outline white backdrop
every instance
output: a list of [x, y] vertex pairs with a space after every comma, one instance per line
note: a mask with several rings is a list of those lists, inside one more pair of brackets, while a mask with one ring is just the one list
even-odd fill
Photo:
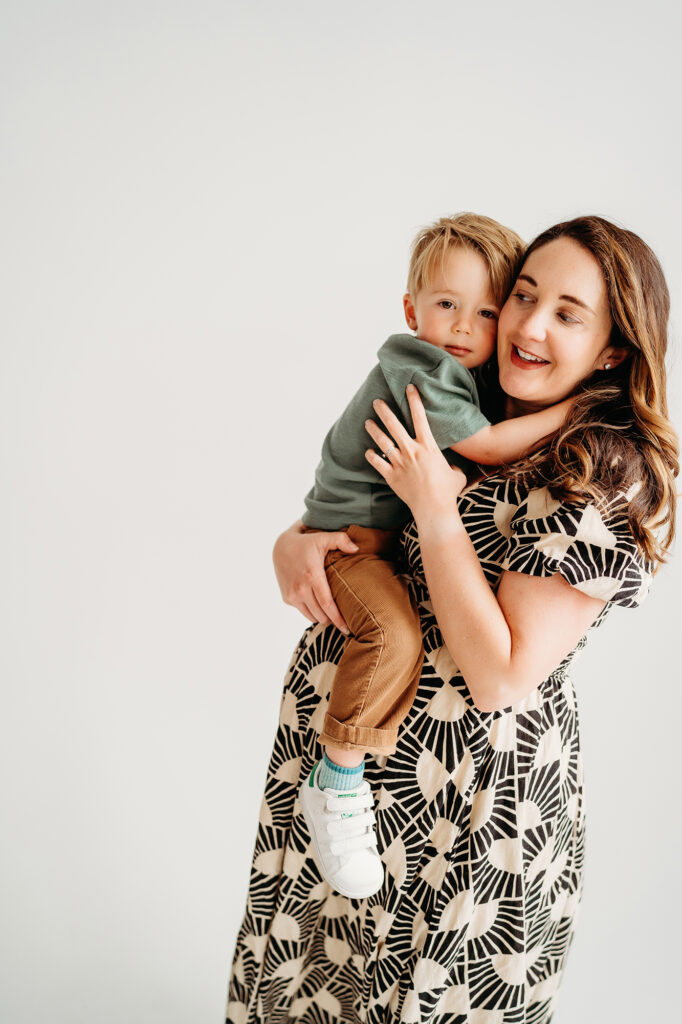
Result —
[[[593, 211], [639, 231], [660, 255], [673, 293], [673, 337], [679, 339], [682, 267], [680, 248], [679, 8], [665, 1], [460, 5], [453, 2], [201, 2], [4, 0], [0, 17], [2, 98], [1, 513], [2, 788], [0, 1017], [8, 1024], [48, 1019], [58, 1024], [221, 1024], [232, 947], [243, 908], [257, 815], [285, 668], [304, 621], [280, 603], [269, 560], [273, 539], [300, 514], [324, 432], [371, 365], [384, 336], [400, 328], [408, 245], [418, 226], [444, 213], [470, 209], [496, 217], [529, 237], [559, 219]], [[576, 669], [586, 758], [589, 841], [585, 898], [556, 1022], [669, 1020], [678, 1008], [679, 916], [679, 603], [680, 559], [663, 569], [640, 612], [615, 611]], [[674, 416], [682, 423], [680, 362], [672, 355]]]

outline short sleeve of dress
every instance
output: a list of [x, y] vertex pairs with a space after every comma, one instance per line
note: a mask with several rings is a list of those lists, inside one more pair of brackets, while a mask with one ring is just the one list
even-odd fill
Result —
[[622, 494], [601, 509], [592, 503], [570, 503], [554, 500], [546, 487], [531, 490], [509, 520], [510, 535], [504, 569], [544, 577], [559, 573], [572, 586], [589, 596], [626, 607], [637, 607], [647, 595], [653, 568], [637, 548], [629, 524]]

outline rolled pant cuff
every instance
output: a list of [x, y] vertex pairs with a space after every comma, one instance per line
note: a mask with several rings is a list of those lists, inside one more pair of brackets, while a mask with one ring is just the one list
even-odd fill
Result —
[[396, 749], [398, 729], [380, 729], [356, 726], [352, 726], [339, 722], [326, 713], [322, 731], [319, 738], [322, 744], [346, 750], [361, 749], [375, 755], [388, 755], [394, 753]]

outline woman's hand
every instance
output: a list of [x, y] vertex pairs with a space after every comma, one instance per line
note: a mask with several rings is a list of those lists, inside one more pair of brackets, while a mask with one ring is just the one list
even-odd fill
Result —
[[286, 530], [276, 541], [273, 551], [273, 561], [277, 579], [284, 602], [296, 608], [311, 621], [326, 625], [331, 622], [344, 633], [348, 634], [348, 628], [332, 596], [325, 573], [324, 562], [327, 551], [339, 549], [347, 553], [353, 553], [359, 549], [344, 531], [304, 533], [300, 520]]
[[372, 420], [366, 421], [366, 428], [381, 451], [388, 454], [384, 459], [372, 449], [366, 452], [367, 459], [399, 497], [409, 506], [418, 525], [420, 521], [452, 520], [456, 515], [456, 500], [467, 482], [465, 474], [456, 467], [451, 467], [436, 444], [430, 429], [423, 404], [415, 387], [409, 384], [407, 394], [416, 436], [412, 438], [384, 401], [377, 400], [373, 406], [390, 434], [390, 437]]

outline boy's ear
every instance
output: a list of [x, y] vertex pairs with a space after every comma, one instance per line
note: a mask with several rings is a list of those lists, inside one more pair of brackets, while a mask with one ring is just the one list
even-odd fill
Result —
[[403, 302], [405, 317], [407, 323], [411, 330], [417, 330], [417, 323], [414, 304], [411, 296], [409, 292], [406, 292], [403, 297]]

